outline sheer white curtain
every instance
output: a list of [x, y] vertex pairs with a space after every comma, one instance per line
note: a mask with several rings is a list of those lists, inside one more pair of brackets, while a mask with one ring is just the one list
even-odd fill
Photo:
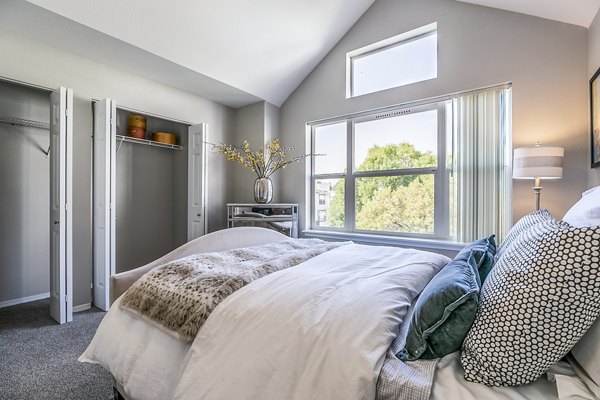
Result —
[[453, 168], [456, 184], [457, 242], [469, 242], [491, 234], [497, 234], [497, 242], [503, 238], [511, 219], [511, 201], [512, 181], [510, 175], [510, 150], [512, 145], [511, 138], [510, 105], [511, 94], [510, 89], [505, 87], [465, 95], [456, 98], [453, 105], [454, 115]]

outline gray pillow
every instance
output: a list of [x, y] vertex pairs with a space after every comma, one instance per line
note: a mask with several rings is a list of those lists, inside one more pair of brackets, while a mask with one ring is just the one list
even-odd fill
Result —
[[467, 252], [461, 252], [432, 279], [420, 295], [411, 318], [405, 348], [398, 353], [397, 357], [404, 361], [416, 360], [420, 358], [429, 359], [442, 357], [459, 349], [465, 337], [475, 318], [479, 297], [480, 281], [475, 253], [472, 249]]

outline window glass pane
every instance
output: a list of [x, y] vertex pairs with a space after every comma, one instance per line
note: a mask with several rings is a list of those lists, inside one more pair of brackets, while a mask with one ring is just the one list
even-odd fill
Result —
[[315, 227], [344, 227], [344, 214], [345, 210], [344, 203], [344, 179], [317, 179], [315, 182], [315, 211], [314, 215], [315, 219], [314, 224]]
[[438, 133], [437, 110], [430, 110], [411, 114], [407, 114], [395, 117], [372, 120], [355, 124], [355, 148], [354, 157], [356, 171], [362, 171], [386, 170], [431, 167], [437, 167], [437, 141]]
[[363, 230], [430, 234], [434, 234], [434, 174], [425, 175], [410, 175], [387, 177], [356, 178], [356, 228]]
[[316, 127], [314, 137], [315, 145], [314, 150], [316, 154], [323, 154], [314, 158], [314, 174], [343, 173], [346, 171], [346, 151], [347, 123], [345, 122], [329, 125]]
[[357, 96], [399, 86], [435, 78], [437, 77], [437, 34], [433, 34], [416, 40], [404, 42], [394, 46], [356, 57], [352, 59], [352, 96]]

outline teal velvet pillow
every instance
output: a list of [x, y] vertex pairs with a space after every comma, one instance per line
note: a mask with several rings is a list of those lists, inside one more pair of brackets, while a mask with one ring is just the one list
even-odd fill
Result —
[[488, 257], [478, 249], [470, 249], [461, 252], [434, 277], [425, 288], [417, 301], [410, 323], [405, 348], [397, 353], [397, 357], [404, 361], [438, 358], [460, 349], [464, 339], [475, 319], [478, 304], [481, 285], [480, 273], [477, 261]]
[[495, 241], [495, 235], [491, 235], [491, 236], [480, 239], [473, 242], [466, 246], [457, 254], [456, 258], [464, 258], [472, 249], [474, 253], [473, 255], [477, 264], [477, 269], [480, 279], [480, 286], [482, 285], [494, 264], [496, 251], [497, 247]]

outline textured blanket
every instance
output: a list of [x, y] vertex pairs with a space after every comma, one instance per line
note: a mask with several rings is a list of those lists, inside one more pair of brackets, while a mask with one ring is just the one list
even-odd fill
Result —
[[180, 339], [192, 341], [197, 333], [213, 310], [229, 295], [251, 282], [267, 275], [296, 265], [327, 251], [340, 246], [345, 243], [330, 243], [315, 239], [291, 239], [259, 246], [236, 249], [224, 252], [197, 254], [180, 259], [156, 268], [144, 275], [128, 289], [121, 299], [120, 307], [176, 333]]

